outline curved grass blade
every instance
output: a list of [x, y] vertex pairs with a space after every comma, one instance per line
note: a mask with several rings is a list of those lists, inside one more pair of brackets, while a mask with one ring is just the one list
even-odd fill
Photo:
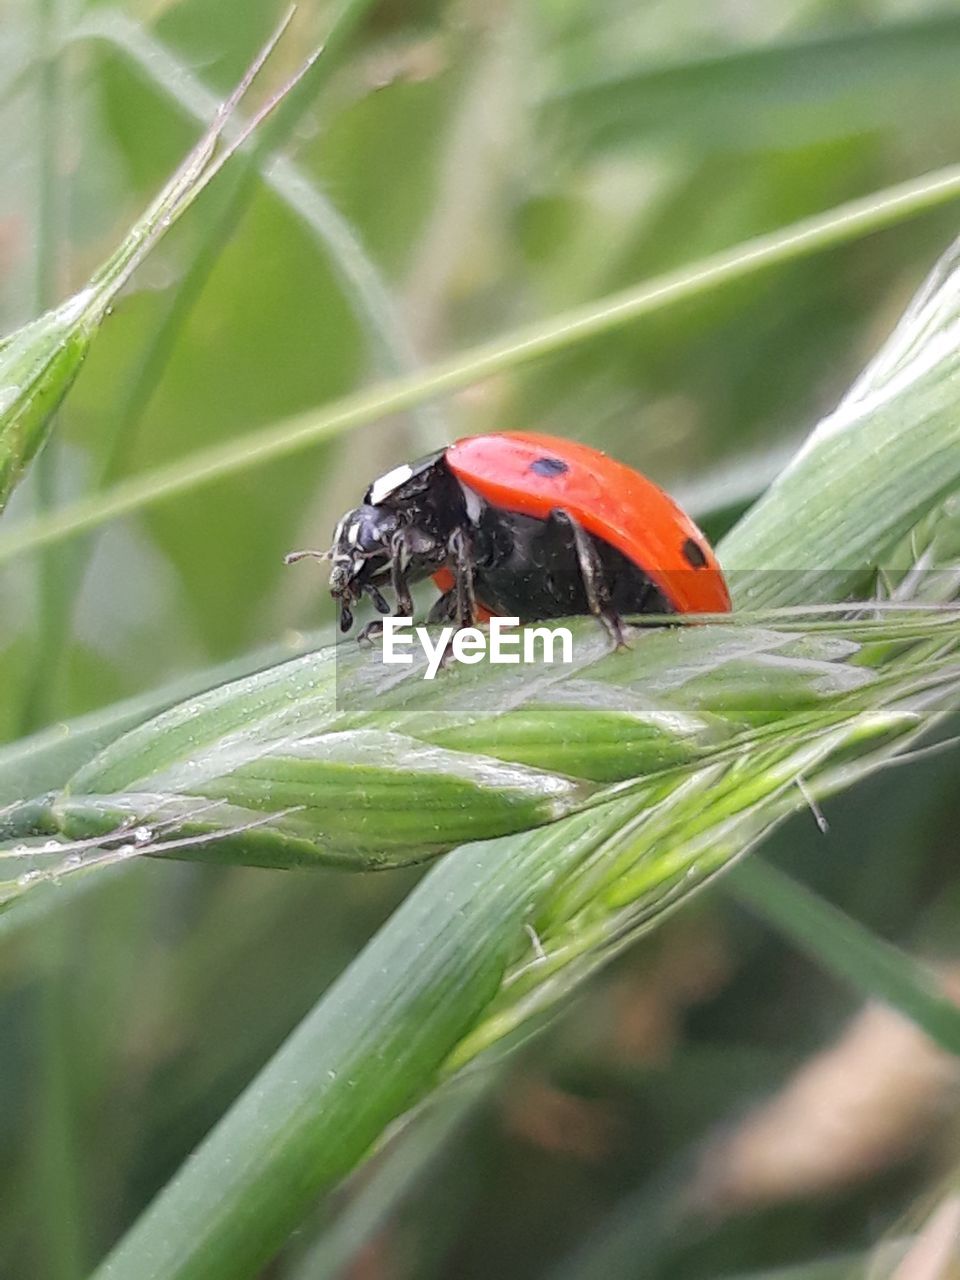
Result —
[[40, 795], [62, 787], [71, 776], [119, 737], [175, 705], [207, 691], [212, 687], [276, 665], [292, 657], [315, 649], [321, 637], [308, 633], [292, 643], [275, 644], [215, 667], [50, 728], [0, 748], [0, 810], [29, 795]]
[[389, 1221], [412, 1188], [466, 1125], [472, 1113], [487, 1096], [498, 1077], [497, 1072], [487, 1072], [482, 1076], [461, 1080], [435, 1098], [396, 1135], [369, 1177], [364, 1179], [346, 1205], [292, 1269], [290, 1280], [340, 1280], [354, 1261]]
[[[960, 242], [945, 255], [883, 349], [832, 414], [821, 422], [790, 464], [717, 549], [724, 563], [736, 569], [731, 588], [739, 607], [762, 607], [841, 598], [869, 587], [878, 564], [902, 571], [911, 559], [905, 537], [924, 516], [960, 488], [960, 416], [956, 412], [956, 380], [960, 365]], [[858, 470], [864, 484], [859, 492], [851, 487], [850, 478]], [[901, 543], [900, 564], [890, 562], [888, 552]], [[827, 537], [836, 538], [829, 556], [823, 555]]]
[[799, 222], [597, 302], [583, 306], [448, 359], [419, 374], [395, 379], [316, 411], [311, 411], [222, 445], [198, 451], [185, 459], [123, 482], [106, 491], [41, 516], [0, 537], [0, 563], [24, 552], [54, 543], [185, 492], [289, 454], [395, 412], [401, 411], [617, 328], [636, 319], [762, 269], [853, 240], [960, 196], [960, 166], [951, 166], [916, 181], [904, 183]]
[[736, 868], [727, 880], [727, 891], [813, 958], [871, 998], [883, 1000], [904, 1012], [948, 1052], [960, 1055], [960, 1007], [944, 993], [934, 973], [897, 948], [875, 937], [872, 933], [783, 872], [755, 858]]
[[[110, 441], [96, 487], [106, 488], [124, 474], [135, 451], [143, 416], [156, 391], [179, 334], [201, 294], [223, 248], [229, 241], [264, 178], [309, 228], [329, 257], [343, 284], [344, 294], [370, 338], [375, 366], [383, 375], [410, 370], [416, 363], [393, 310], [388, 291], [346, 223], [327, 200], [287, 158], [278, 154], [296, 123], [339, 64], [340, 56], [371, 8], [372, 0], [344, 0], [333, 16], [323, 46], [323, 54], [259, 132], [248, 154], [239, 156], [233, 185], [201, 234], [200, 243], [179, 279], [165, 291], [164, 310], [142, 353], [128, 389], [111, 413]], [[150, 31], [119, 12], [97, 8], [72, 29], [71, 40], [102, 39], [134, 63], [176, 103], [204, 125], [217, 116], [219, 102]], [[36, 667], [31, 722], [46, 723], [58, 681], [58, 673], [69, 656], [68, 636], [95, 544], [93, 537], [80, 544], [71, 571], [52, 593], [50, 623], [42, 629], [46, 653]]]
[[960, 46], [960, 23], [955, 14], [945, 12], [861, 26], [850, 30], [782, 39], [648, 68], [631, 68], [626, 74], [562, 86], [544, 95], [539, 106], [547, 129], [563, 128], [564, 134], [590, 147], [619, 146], [652, 134], [695, 136], [707, 147], [742, 149], [756, 147], [821, 144], [895, 123], [909, 110], [923, 111], [930, 122], [951, 112], [953, 71]]
[[[250, 158], [265, 183], [304, 225], [330, 256], [330, 262], [343, 283], [344, 293], [372, 343], [375, 363], [383, 375], [410, 372], [419, 363], [397, 315], [390, 291], [351, 226], [297, 164], [286, 156], [262, 154]], [[69, 35], [72, 41], [101, 41], [118, 51], [157, 87], [200, 123], [205, 125], [217, 111], [217, 99], [163, 43], [141, 24], [114, 9], [96, 9], [84, 15]], [[370, 9], [374, 0], [345, 0], [333, 17], [330, 34], [323, 46], [322, 68], [335, 67], [337, 56]], [[424, 419], [434, 421], [433, 413], [428, 405], [423, 409]]]
[[103, 315], [94, 290], [88, 288], [75, 295], [64, 304], [9, 336], [0, 350], [0, 512], [44, 440], [53, 415], [76, 376]]
[[306, 65], [222, 148], [218, 147], [230, 119], [286, 27], [289, 15], [261, 52], [188, 157], [130, 231], [108, 262], [96, 272], [87, 286], [58, 307], [9, 336], [0, 350], [0, 513], [16, 484], [44, 441], [54, 412], [68, 391], [106, 314], [127, 280], [230, 157], [294, 86], [311, 64]]

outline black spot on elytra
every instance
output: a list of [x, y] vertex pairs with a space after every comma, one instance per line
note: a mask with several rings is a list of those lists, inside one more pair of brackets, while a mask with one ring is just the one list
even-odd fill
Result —
[[569, 469], [567, 464], [559, 458], [546, 456], [538, 459], [531, 463], [528, 470], [538, 475], [550, 477], [565, 473]]
[[691, 566], [696, 569], [705, 567], [707, 563], [707, 558], [705, 553], [701, 546], [692, 538], [687, 538], [683, 544], [682, 551], [684, 557]]

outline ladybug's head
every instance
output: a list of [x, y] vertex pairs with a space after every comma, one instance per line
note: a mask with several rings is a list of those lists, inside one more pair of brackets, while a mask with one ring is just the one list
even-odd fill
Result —
[[380, 612], [388, 612], [388, 607], [376, 587], [388, 579], [392, 553], [392, 541], [399, 528], [398, 513], [386, 507], [365, 504], [345, 514], [337, 525], [332, 546], [325, 556], [331, 561], [330, 590], [340, 609], [340, 628], [346, 632], [352, 624], [351, 606], [365, 592], [370, 595]]
[[288, 564], [304, 558], [331, 560], [330, 591], [339, 608], [339, 624], [342, 631], [349, 631], [353, 621], [351, 606], [365, 593], [370, 596], [379, 612], [388, 613], [389, 607], [378, 587], [389, 580], [394, 537], [401, 525], [397, 513], [384, 506], [364, 504], [344, 515], [336, 527], [333, 545], [325, 552], [310, 550], [290, 552], [284, 559]]

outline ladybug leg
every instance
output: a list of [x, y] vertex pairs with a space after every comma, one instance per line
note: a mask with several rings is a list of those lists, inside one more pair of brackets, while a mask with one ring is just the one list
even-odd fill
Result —
[[[474, 588], [473, 549], [468, 536], [462, 528], [456, 528], [448, 540], [448, 550], [454, 561], [455, 586], [444, 593], [435, 601], [428, 615], [428, 623], [453, 623], [458, 630], [474, 625], [477, 617], [477, 606]], [[452, 648], [447, 647], [441, 659], [441, 667], [445, 669], [453, 662]]]
[[[428, 614], [427, 620], [428, 624], [444, 624], [455, 623], [457, 616], [457, 590], [455, 586], [444, 593], [435, 601]], [[452, 664], [452, 651], [448, 644], [440, 660], [440, 669], [446, 669]]]
[[371, 583], [366, 583], [363, 588], [364, 592], [369, 595], [376, 609], [382, 615], [390, 614], [390, 606], [378, 588], [378, 587]]
[[457, 594], [455, 589], [451, 589], [438, 597], [429, 611], [427, 619], [428, 624], [447, 623], [451, 622], [456, 616], [456, 602]]
[[[397, 605], [394, 616], [401, 617], [413, 616], [413, 604], [408, 585], [406, 573], [410, 558], [409, 548], [402, 529], [392, 538], [390, 568], [391, 586], [395, 593]], [[379, 619], [374, 619], [363, 627], [357, 635], [358, 644], [369, 644], [383, 633], [383, 622]], [[383, 595], [374, 583], [365, 583], [362, 589], [371, 599], [379, 614], [387, 614], [391, 612], [390, 607]]]
[[373, 640], [381, 635], [383, 631], [383, 622], [379, 619], [375, 619], [363, 626], [357, 635], [357, 643], [360, 645], [372, 644]]
[[339, 602], [339, 613], [338, 622], [340, 631], [344, 633], [348, 632], [353, 624], [353, 613], [345, 598], [341, 598]]
[[554, 509], [550, 514], [550, 519], [568, 528], [572, 535], [587, 601], [591, 612], [599, 620], [614, 642], [616, 649], [628, 647], [626, 629], [620, 616], [612, 604], [609, 587], [595, 544], [589, 534], [575, 518], [561, 509]]
[[[429, 552], [434, 543], [413, 526], [396, 531], [390, 543], [390, 583], [396, 599], [395, 617], [412, 617], [414, 610], [413, 602], [409, 587], [408, 571], [415, 555], [423, 555]], [[372, 583], [364, 583], [362, 590], [370, 596], [379, 613], [388, 615], [391, 611], [388, 603], [376, 585]], [[377, 618], [363, 627], [357, 637], [359, 643], [369, 643], [383, 632], [383, 622]]]
[[414, 607], [409, 588], [412, 567], [412, 580], [418, 581], [444, 560], [444, 546], [437, 538], [414, 525], [400, 528], [393, 536], [390, 543], [390, 583], [396, 597], [395, 617], [412, 617]]
[[407, 579], [407, 571], [411, 557], [411, 553], [406, 530], [399, 530], [391, 540], [391, 559], [390, 563], [391, 583], [396, 599], [396, 607], [395, 616], [410, 617], [413, 613], [413, 603]]
[[454, 559], [455, 586], [452, 593], [454, 597], [452, 616], [459, 628], [472, 627], [476, 621], [478, 612], [474, 586], [473, 550], [468, 536], [462, 528], [456, 528], [449, 538], [448, 547]]

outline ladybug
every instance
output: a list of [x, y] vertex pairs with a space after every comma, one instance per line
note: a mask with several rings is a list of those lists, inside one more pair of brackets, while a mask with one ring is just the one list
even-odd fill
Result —
[[[702, 532], [670, 497], [640, 473], [586, 445], [541, 434], [512, 432], [467, 437], [414, 463], [398, 466], [370, 484], [362, 504], [339, 520], [329, 552], [291, 552], [287, 563], [310, 555], [332, 561], [330, 590], [339, 608], [339, 628], [346, 633], [353, 626], [353, 606], [366, 594], [382, 615], [391, 611], [381, 589], [389, 585], [395, 598], [397, 616], [412, 616], [411, 584], [431, 575], [441, 592], [427, 620], [469, 626], [492, 615], [518, 617], [523, 623], [591, 612], [601, 620], [619, 647], [624, 641], [623, 615], [728, 612], [732, 606], [723, 574]], [[383, 625], [375, 622], [362, 629], [361, 640], [375, 634]]]

